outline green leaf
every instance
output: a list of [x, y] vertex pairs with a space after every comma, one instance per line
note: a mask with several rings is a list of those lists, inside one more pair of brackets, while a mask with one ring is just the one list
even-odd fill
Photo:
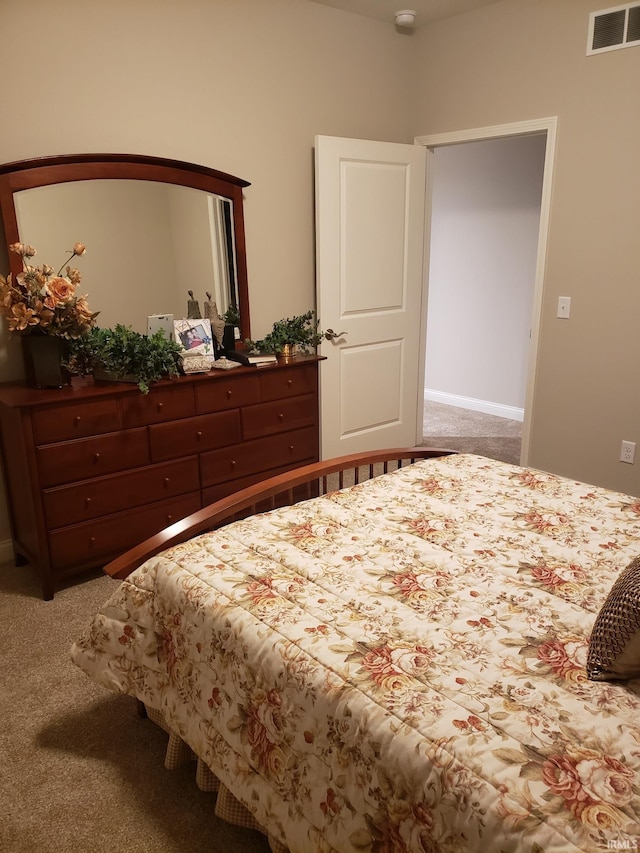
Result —
[[314, 311], [310, 310], [304, 314], [276, 321], [273, 325], [272, 331], [261, 340], [255, 341], [248, 339], [244, 342], [250, 350], [256, 350], [262, 352], [281, 352], [286, 344], [294, 344], [304, 351], [316, 348], [324, 338], [324, 333], [318, 329], [319, 322], [316, 318]]
[[521, 765], [527, 761], [527, 756], [520, 750], [509, 748], [500, 748], [493, 750], [493, 755], [500, 760], [508, 764]]
[[116, 379], [124, 380], [132, 377], [137, 383], [142, 393], [148, 393], [150, 384], [161, 379], [179, 375], [178, 369], [180, 346], [174, 341], [165, 337], [163, 331], [159, 330], [151, 336], [141, 334], [119, 323], [112, 329], [93, 327], [88, 334], [71, 342], [71, 355], [69, 361], [72, 371], [84, 375], [100, 369]]
[[534, 762], [528, 762], [522, 766], [519, 774], [521, 778], [538, 781], [543, 780], [542, 765]]

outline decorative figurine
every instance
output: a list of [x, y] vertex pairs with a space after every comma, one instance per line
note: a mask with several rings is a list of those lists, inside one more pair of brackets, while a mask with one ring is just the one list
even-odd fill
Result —
[[204, 317], [210, 320], [213, 334], [219, 346], [222, 346], [225, 325], [225, 321], [219, 316], [216, 303], [212, 301], [212, 295], [210, 292], [206, 292], [207, 300], [204, 304]]
[[200, 311], [200, 307], [198, 302], [195, 298], [192, 290], [188, 290], [189, 299], [187, 305], [187, 319], [200, 319], [202, 316]]

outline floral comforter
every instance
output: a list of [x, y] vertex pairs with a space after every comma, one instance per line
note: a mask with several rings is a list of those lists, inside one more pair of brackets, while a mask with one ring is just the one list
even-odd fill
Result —
[[168, 722], [269, 832], [295, 853], [385, 851], [563, 853], [629, 848], [640, 842], [640, 680], [623, 685], [589, 682], [585, 674], [588, 639], [594, 619], [617, 574], [640, 552], [640, 500], [533, 470], [465, 454], [428, 460], [322, 498], [259, 515], [199, 537], [154, 557], [122, 583], [72, 648], [73, 661], [103, 686], [135, 696], [162, 713]]

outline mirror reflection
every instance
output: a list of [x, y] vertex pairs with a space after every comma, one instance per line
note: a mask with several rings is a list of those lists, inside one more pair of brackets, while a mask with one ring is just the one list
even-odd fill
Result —
[[63, 253], [77, 241], [87, 245], [87, 253], [73, 263], [82, 274], [81, 292], [87, 294], [92, 311], [100, 311], [97, 325], [109, 328], [121, 322], [144, 334], [147, 330], [147, 316], [154, 314], [173, 314], [175, 318], [187, 317], [188, 290], [192, 290], [202, 306], [209, 291], [221, 317], [231, 305], [239, 305], [233, 221], [233, 202], [227, 198], [189, 187], [144, 180], [114, 179], [93, 179], [25, 189], [13, 194], [20, 240], [34, 246], [38, 253], [33, 262], [61, 266], [68, 256]]

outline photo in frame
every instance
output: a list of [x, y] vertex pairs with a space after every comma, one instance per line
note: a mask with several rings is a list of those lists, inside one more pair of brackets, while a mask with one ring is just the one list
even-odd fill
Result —
[[215, 355], [214, 345], [212, 336], [211, 323], [209, 319], [198, 318], [196, 319], [184, 319], [174, 320], [174, 334], [175, 340], [182, 348], [183, 354], [187, 353], [191, 355]]

